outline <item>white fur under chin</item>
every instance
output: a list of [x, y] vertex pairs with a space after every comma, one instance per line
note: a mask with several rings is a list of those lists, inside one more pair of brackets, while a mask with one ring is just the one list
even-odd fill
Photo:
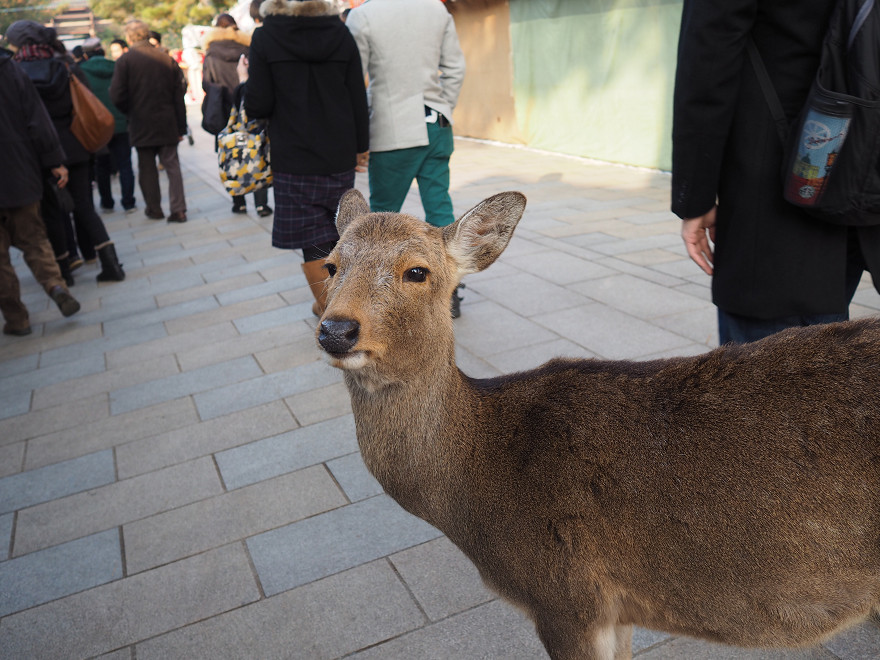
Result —
[[366, 354], [360, 350], [346, 355], [342, 357], [331, 355], [325, 352], [324, 354], [332, 366], [345, 370], [358, 370], [367, 366], [368, 360]]

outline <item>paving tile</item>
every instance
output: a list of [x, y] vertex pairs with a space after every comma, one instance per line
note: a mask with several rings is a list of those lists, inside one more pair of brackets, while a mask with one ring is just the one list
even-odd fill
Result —
[[217, 308], [218, 304], [216, 299], [212, 296], [197, 299], [178, 304], [128, 315], [123, 318], [113, 321], [108, 321], [103, 324], [105, 335], [109, 336], [130, 330], [133, 328], [161, 321], [166, 323], [172, 320], [189, 316]]
[[239, 336], [237, 331], [231, 323], [225, 322], [210, 326], [196, 329], [191, 332], [169, 335], [161, 323], [162, 334], [149, 340], [115, 350], [107, 351], [106, 358], [108, 369], [114, 369], [125, 365], [142, 362], [164, 355], [183, 353], [218, 342]]
[[[704, 660], [708, 658], [715, 660], [836, 660], [834, 655], [820, 647], [801, 650], [789, 650], [743, 649], [720, 645], [684, 637], [678, 637], [651, 648], [635, 656], [638, 660]], [[871, 660], [867, 657], [859, 660]]]
[[341, 381], [342, 375], [338, 370], [321, 361], [315, 361], [285, 371], [243, 381], [197, 394], [193, 396], [201, 417], [205, 420], [300, 393], [316, 387], [322, 387]]
[[[89, 341], [85, 341], [72, 345], [58, 348], [43, 352], [40, 358], [40, 365], [47, 366], [72, 361], [91, 354], [100, 355], [124, 349], [128, 347], [135, 347], [147, 342], [168, 336], [163, 323], [153, 323], [105, 338], [102, 336]], [[113, 369], [113, 364], [107, 366]]]
[[19, 511], [13, 549], [14, 557], [114, 527], [217, 495], [224, 491], [211, 458], [203, 458], [147, 474], [116, 482], [103, 487], [47, 502]]
[[231, 490], [358, 451], [353, 416], [345, 416], [298, 429], [217, 453], [215, 459], [227, 488]]
[[276, 401], [267, 404], [199, 423], [197, 419], [191, 419], [189, 424], [123, 444], [116, 448], [117, 471], [119, 478], [123, 479], [180, 463], [289, 431], [298, 425], [283, 402]]
[[468, 296], [475, 292], [524, 317], [528, 317], [590, 303], [588, 298], [568, 288], [550, 283], [530, 273], [519, 273], [508, 278], [496, 278], [480, 282], [465, 290], [464, 295]]
[[179, 373], [179, 367], [173, 356], [165, 356], [111, 370], [103, 370], [103, 356], [101, 356], [102, 369], [96, 373], [40, 388], [34, 392], [32, 406], [33, 410], [59, 405], [63, 403], [117, 390], [170, 376]]
[[115, 481], [115, 469], [112, 451], [106, 450], [56, 464], [0, 478], [0, 513], [10, 512], [37, 504], [102, 486]]
[[663, 330], [652, 324], [597, 303], [592, 305], [564, 310], [540, 317], [536, 317], [536, 321], [552, 329], [560, 335], [582, 346], [599, 357], [607, 359], [634, 359], [682, 347], [691, 343], [688, 339], [676, 334]]
[[37, 368], [40, 363], [40, 356], [37, 352], [20, 357], [6, 360], [0, 359], [0, 382], [4, 379], [21, 374], [27, 373]]
[[524, 318], [494, 302], [487, 301], [471, 306], [455, 323], [455, 335], [457, 344], [480, 356], [486, 356], [528, 346], [558, 339], [551, 326], [544, 327], [540, 324]]
[[345, 505], [347, 501], [323, 466], [315, 466], [210, 498], [125, 525], [123, 529], [125, 541], [126, 564], [129, 575], [269, 530]]
[[288, 337], [279, 345], [255, 352], [254, 356], [267, 374], [283, 371], [311, 362], [324, 359], [323, 352], [318, 348], [315, 333], [315, 322], [310, 310], [312, 298], [307, 305], [308, 315], [297, 323], [285, 326], [281, 329], [290, 331]]
[[26, 470], [66, 460], [133, 441], [140, 438], [191, 425], [198, 422], [198, 416], [191, 399], [178, 399], [112, 417], [105, 417], [92, 422], [85, 422], [29, 440], [26, 458]]
[[312, 304], [310, 300], [296, 305], [290, 305], [269, 311], [236, 319], [234, 323], [239, 332], [244, 335], [280, 326], [289, 327], [296, 327], [302, 319], [312, 316]]
[[0, 514], [0, 562], [6, 561], [9, 557], [9, 551], [11, 547], [11, 543], [14, 520], [14, 513]]
[[[243, 287], [260, 283], [263, 279], [255, 272], [237, 277], [229, 278], [212, 283], [204, 283], [202, 276], [198, 285], [194, 285], [177, 291], [164, 293], [156, 296], [157, 304], [161, 307], [177, 304], [210, 295], [214, 295]], [[240, 261], [240, 257], [235, 256], [235, 261]]]
[[[234, 358], [252, 354], [266, 374], [315, 360], [315, 356], [299, 348], [314, 342], [314, 332], [306, 323], [301, 322], [272, 327], [245, 335], [235, 334], [229, 338], [194, 347], [178, 353], [177, 358], [183, 372]], [[287, 366], [282, 367], [278, 364], [281, 360], [263, 360], [260, 356], [267, 351], [276, 352], [287, 358], [284, 362]]]
[[166, 326], [170, 334], [175, 334], [181, 332], [189, 332], [225, 321], [233, 321], [240, 318], [280, 308], [285, 306], [285, 301], [279, 296], [274, 294], [257, 298], [244, 300], [240, 302], [231, 304], [224, 304], [217, 308], [201, 313], [187, 315], [173, 321], [166, 322]]
[[154, 380], [149, 382], [123, 388], [110, 392], [110, 407], [111, 415], [116, 415], [170, 400], [210, 390], [220, 383], [238, 382], [255, 378], [263, 373], [258, 364], [249, 356]]
[[371, 498], [384, 492], [382, 487], [376, 479], [369, 473], [359, 452], [355, 452], [329, 461], [325, 464], [349, 500], [355, 502]]
[[14, 393], [42, 388], [104, 371], [104, 363], [103, 356], [90, 356], [78, 360], [38, 369], [11, 377], [0, 379], [0, 399], [4, 399]]
[[285, 658], [289, 660], [330, 660], [394, 637], [422, 625], [423, 617], [403, 586], [385, 561], [377, 561], [280, 594], [222, 615], [138, 644], [137, 660], [165, 660], [169, 658], [211, 658], [215, 660], [238, 660], [242, 658]]
[[387, 496], [383, 495], [346, 506], [248, 539], [247, 544], [264, 591], [269, 596], [348, 569], [441, 536], [437, 529], [406, 512]]
[[4, 419], [24, 415], [30, 411], [32, 396], [31, 390], [21, 390], [19, 391], [9, 392], [3, 395], [3, 405], [0, 409], [0, 419]]
[[285, 398], [285, 402], [293, 413], [300, 425], [305, 426], [341, 416], [351, 414], [351, 402], [348, 390], [344, 383], [336, 383], [329, 386], [306, 391], [290, 397]]
[[[262, 283], [257, 285], [251, 286], [220, 294], [216, 296], [221, 305], [230, 305], [240, 303], [249, 300], [259, 299], [289, 289], [305, 285], [304, 275], [300, 274]], [[287, 259], [291, 259], [288, 255]]]
[[880, 658], [880, 625], [868, 622], [854, 627], [837, 635], [823, 645], [829, 650], [840, 660], [866, 660], [870, 658]]
[[0, 564], [0, 617], [23, 610], [115, 580], [122, 578], [122, 560], [118, 529], [112, 529], [107, 531], [26, 555]]
[[415, 658], [502, 658], [506, 660], [546, 660], [547, 655], [535, 632], [531, 622], [512, 607], [499, 601], [493, 601], [469, 611], [415, 631], [347, 657], [353, 660], [411, 660]]
[[496, 598], [495, 594], [485, 587], [477, 569], [457, 547], [446, 536], [390, 556], [390, 560], [431, 621], [438, 621], [457, 613], [465, 611]]
[[555, 250], [530, 254], [506, 259], [506, 263], [516, 268], [530, 273], [550, 282], [560, 285], [565, 285], [606, 276], [613, 274], [607, 268], [568, 254], [562, 254]]
[[101, 586], [7, 617], [0, 622], [0, 647], [13, 658], [37, 658], [48, 660], [90, 657], [136, 643], [258, 600], [260, 596], [241, 543], [206, 552], [207, 553]]
[[644, 320], [707, 308], [704, 300], [625, 274], [610, 277], [575, 284], [571, 288], [589, 298], [610, 307]]
[[10, 444], [0, 446], [0, 477], [3, 477], [20, 472], [23, 468], [23, 461], [25, 453], [26, 444], [23, 440]]

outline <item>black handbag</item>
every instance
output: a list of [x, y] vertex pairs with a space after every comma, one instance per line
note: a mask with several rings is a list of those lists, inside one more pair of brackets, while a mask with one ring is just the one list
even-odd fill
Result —
[[72, 213], [74, 209], [74, 201], [68, 189], [59, 187], [57, 181], [54, 177], [49, 177], [46, 182], [46, 187], [49, 195], [52, 199], [54, 206], [61, 210], [63, 213], [68, 214]]

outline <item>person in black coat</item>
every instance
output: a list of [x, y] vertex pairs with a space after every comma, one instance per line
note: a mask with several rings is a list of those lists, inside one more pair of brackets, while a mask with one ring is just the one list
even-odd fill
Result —
[[13, 61], [11, 51], [0, 49], [0, 96], [5, 100], [0, 106], [0, 141], [4, 146], [4, 156], [11, 165], [0, 179], [0, 307], [4, 320], [3, 334], [21, 336], [32, 333], [27, 309], [21, 299], [19, 281], [10, 260], [9, 247], [14, 246], [21, 250], [34, 276], [66, 317], [80, 310], [80, 304], [70, 295], [54, 256], [40, 212], [40, 201], [43, 194], [44, 171], [51, 172], [60, 187], [66, 186], [68, 173], [63, 163], [65, 155], [52, 122], [30, 79]]
[[165, 218], [161, 205], [161, 193], [156, 158], [162, 163], [169, 182], [168, 186], [170, 213], [167, 222], [187, 222], [186, 203], [181, 169], [177, 149], [179, 143], [187, 133], [186, 113], [184, 99], [186, 88], [185, 78], [179, 66], [163, 49], [151, 45], [149, 27], [143, 21], [133, 20], [125, 24], [126, 38], [131, 45], [128, 50], [117, 60], [109, 91], [111, 100], [128, 119], [130, 144], [136, 149], [138, 157], [138, 179], [145, 206], [145, 215], [152, 220], [160, 220]]
[[[88, 80], [67, 54], [65, 46], [60, 42], [54, 29], [45, 27], [35, 21], [23, 20], [12, 23], [5, 35], [15, 53], [14, 58], [33, 82], [52, 120], [67, 157], [65, 164], [69, 172], [68, 188], [74, 202], [73, 217], [78, 233], [86, 238], [90, 251], [94, 251], [100, 260], [101, 270], [97, 276], [98, 281], [123, 281], [125, 275], [105, 226], [94, 207], [91, 187], [90, 164], [92, 155], [79, 141], [71, 130], [73, 115], [73, 104], [70, 89], [70, 75], [75, 76], [88, 88]], [[65, 230], [70, 229], [70, 221], [66, 211], [44, 199], [44, 214], [57, 216], [54, 221], [47, 218], [47, 226], [61, 227]], [[66, 256], [57, 238], [52, 243], [63, 269]], [[75, 244], [70, 231], [67, 242]], [[72, 285], [72, 278], [65, 272], [68, 283]]]
[[746, 50], [748, 37], [753, 37], [789, 120], [794, 120], [805, 100], [818, 67], [821, 44], [836, 0], [727, 0], [715, 2], [684, 0], [674, 95], [672, 209], [683, 220], [682, 235], [690, 257], [712, 277], [712, 297], [718, 309], [720, 343], [754, 341], [786, 327], [843, 320], [865, 267], [875, 274], [875, 285], [880, 284], [880, 228], [851, 228], [823, 223], [784, 200], [781, 167], [783, 151], [777, 130]]

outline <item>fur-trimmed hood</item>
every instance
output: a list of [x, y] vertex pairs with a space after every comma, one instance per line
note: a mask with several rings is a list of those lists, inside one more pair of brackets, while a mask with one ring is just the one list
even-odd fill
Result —
[[250, 46], [251, 36], [234, 27], [226, 27], [224, 28], [213, 28], [205, 37], [203, 47], [206, 49], [213, 43], [220, 41], [232, 41], [244, 46]]
[[333, 0], [267, 0], [260, 5], [260, 14], [264, 18], [270, 15], [307, 17], [330, 16], [339, 16], [343, 10], [341, 4]]

